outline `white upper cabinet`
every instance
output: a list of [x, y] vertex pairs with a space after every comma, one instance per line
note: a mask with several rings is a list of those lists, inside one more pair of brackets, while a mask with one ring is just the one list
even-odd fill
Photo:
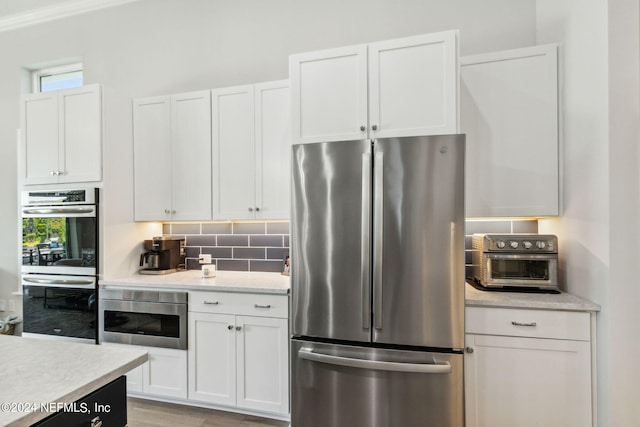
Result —
[[171, 96], [172, 176], [172, 220], [199, 220], [211, 218], [211, 98], [210, 91], [206, 90]]
[[290, 215], [290, 184], [291, 162], [291, 124], [290, 91], [288, 79], [266, 83], [256, 84], [254, 88], [255, 102], [255, 130], [256, 194], [256, 219], [288, 219]]
[[100, 181], [102, 177], [102, 111], [101, 88], [97, 83], [77, 88], [26, 95], [22, 100], [21, 126], [22, 130], [21, 153], [24, 185], [84, 182]]
[[171, 102], [169, 96], [134, 100], [133, 107], [134, 129], [134, 159], [135, 205], [135, 219], [139, 221], [148, 220], [170, 219], [170, 212], [164, 212], [171, 208]]
[[294, 55], [290, 57], [290, 71], [292, 98], [292, 125], [293, 143], [304, 143], [360, 139], [365, 138], [445, 134], [458, 133], [458, 52], [457, 31], [442, 32], [400, 39]]
[[201, 91], [169, 96], [133, 100], [134, 130], [135, 221], [182, 220], [204, 220], [211, 219], [211, 108], [209, 91]]
[[289, 214], [290, 132], [289, 86], [287, 80], [212, 90], [213, 194], [213, 219], [287, 219]]
[[461, 59], [461, 132], [466, 134], [466, 217], [517, 216], [548, 216], [559, 215], [558, 127], [558, 92], [557, 45], [545, 45], [533, 47], [466, 57]]

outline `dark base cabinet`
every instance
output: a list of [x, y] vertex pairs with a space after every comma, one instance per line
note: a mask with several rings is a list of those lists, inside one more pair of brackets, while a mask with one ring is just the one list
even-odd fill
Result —
[[39, 427], [73, 427], [126, 426], [127, 420], [126, 377], [122, 376], [108, 384], [77, 401], [62, 408], [57, 412], [33, 425]]

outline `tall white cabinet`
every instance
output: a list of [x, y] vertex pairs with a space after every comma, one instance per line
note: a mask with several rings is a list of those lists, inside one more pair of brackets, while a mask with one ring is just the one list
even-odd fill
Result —
[[102, 177], [102, 106], [101, 87], [98, 83], [77, 88], [25, 95], [22, 99], [21, 114], [21, 137], [22, 181], [23, 185], [40, 184], [50, 184], [101, 181]]
[[135, 99], [133, 105], [134, 127], [135, 221], [184, 220], [205, 220], [211, 218], [211, 100], [209, 91], [199, 91], [169, 96]]
[[560, 214], [559, 193], [559, 141], [557, 45], [545, 45], [466, 57], [461, 58], [461, 132], [467, 134], [466, 157], [466, 217], [515, 216], [547, 216]]
[[393, 137], [458, 133], [458, 32], [453, 30], [444, 32], [294, 55], [290, 56], [290, 73], [292, 97], [292, 127], [293, 143], [305, 143], [381, 137]]
[[213, 219], [287, 219], [289, 215], [289, 195], [290, 149], [291, 142], [290, 133], [289, 83], [286, 80], [212, 90], [213, 202]]

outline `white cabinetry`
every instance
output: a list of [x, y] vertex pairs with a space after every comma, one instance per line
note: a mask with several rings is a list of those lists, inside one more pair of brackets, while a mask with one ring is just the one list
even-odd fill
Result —
[[[133, 346], [148, 351], [148, 361], [127, 373], [127, 391], [131, 393], [136, 393], [157, 396], [179, 398], [187, 398], [187, 350], [182, 350], [142, 346]], [[112, 346], [125, 346], [130, 347], [132, 346], [112, 343], [104, 343], [101, 345]]]
[[558, 92], [557, 45], [546, 45], [461, 58], [460, 78], [461, 132], [466, 134], [466, 217], [517, 216], [546, 216], [559, 214], [558, 137]]
[[284, 295], [246, 294], [215, 292], [190, 292], [189, 311], [189, 399], [198, 401], [278, 414], [289, 414], [288, 373], [288, 297]]
[[289, 217], [290, 130], [290, 98], [288, 81], [277, 81], [259, 84], [212, 90], [213, 199], [213, 219], [285, 219]]
[[211, 219], [211, 103], [209, 90], [169, 96], [138, 99], [133, 102], [134, 134], [135, 220], [140, 221], [171, 220], [204, 220]]
[[465, 393], [466, 411], [466, 425], [470, 427], [509, 427], [550, 426], [583, 427], [592, 425], [592, 398], [591, 319], [589, 313], [538, 310], [466, 307]]
[[102, 111], [101, 88], [97, 83], [78, 88], [25, 95], [22, 99], [21, 124], [21, 153], [23, 174], [22, 179], [24, 185], [66, 183], [100, 181], [102, 177]]
[[458, 53], [457, 30], [445, 32], [294, 55], [290, 56], [290, 71], [292, 98], [292, 119], [293, 143], [304, 143], [361, 139], [363, 138], [411, 136], [458, 133]]

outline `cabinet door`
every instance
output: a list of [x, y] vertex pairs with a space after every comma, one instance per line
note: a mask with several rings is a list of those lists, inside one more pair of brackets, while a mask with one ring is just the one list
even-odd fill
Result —
[[171, 109], [170, 98], [168, 96], [137, 99], [133, 101], [134, 165], [135, 221], [148, 221], [169, 220], [171, 208], [171, 184], [172, 180], [171, 165]]
[[369, 121], [372, 138], [446, 134], [458, 133], [458, 54], [457, 31], [449, 31], [369, 44]]
[[234, 406], [236, 402], [236, 384], [235, 319], [233, 315], [216, 314], [189, 312], [188, 344], [189, 362], [189, 399]]
[[287, 319], [246, 316], [236, 316], [236, 325], [241, 327], [241, 334], [237, 334], [237, 359], [238, 391], [237, 406], [246, 408], [285, 414], [289, 412], [288, 369], [288, 338]]
[[466, 335], [466, 346], [474, 351], [465, 353], [465, 381], [466, 425], [470, 427], [523, 427], [546, 426], [581, 427], [592, 426], [590, 342], [483, 335]]
[[60, 172], [59, 181], [65, 183], [98, 181], [102, 180], [102, 114], [100, 85], [95, 84], [59, 92], [59, 160]]
[[255, 199], [255, 155], [254, 132], [254, 90], [253, 85], [243, 86], [212, 90], [212, 123], [213, 133], [212, 137], [213, 153], [213, 199], [214, 219], [253, 219], [256, 206]]
[[555, 44], [462, 58], [461, 70], [461, 131], [467, 135], [466, 190], [466, 217], [559, 215], [558, 136], [558, 104], [557, 49]]
[[170, 349], [151, 347], [147, 347], [149, 360], [144, 366], [143, 375], [144, 380], [143, 389], [145, 393], [164, 396], [186, 398], [187, 396], [187, 352], [183, 350]]
[[[172, 163], [171, 174], [172, 220], [204, 220], [211, 219], [211, 104], [210, 91], [195, 92], [171, 96], [171, 139], [172, 143], [171, 154]], [[156, 175], [163, 172], [156, 170]]]
[[290, 73], [292, 97], [292, 127], [293, 143], [304, 143], [361, 139], [367, 137], [367, 45], [352, 46], [290, 56]]
[[22, 134], [21, 155], [23, 163], [23, 183], [27, 185], [34, 184], [57, 183], [58, 179], [56, 174], [59, 170], [58, 161], [58, 98], [56, 92], [48, 92], [23, 96], [22, 100], [21, 123]]
[[290, 215], [290, 185], [291, 163], [291, 115], [289, 81], [284, 80], [255, 85], [255, 143], [256, 151], [255, 155], [256, 175], [256, 219], [288, 219]]

